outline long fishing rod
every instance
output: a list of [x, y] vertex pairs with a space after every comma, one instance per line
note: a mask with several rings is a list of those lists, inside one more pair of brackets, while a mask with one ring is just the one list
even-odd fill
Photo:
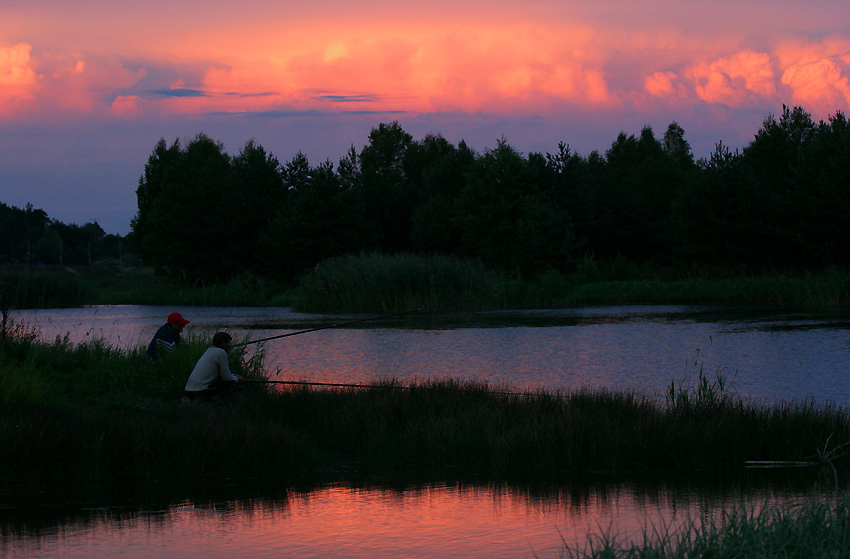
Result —
[[[343, 388], [378, 388], [400, 390], [410, 390], [414, 387], [394, 384], [368, 384], [346, 383], [313, 382], [311, 381], [294, 381], [263, 379], [243, 379], [241, 382], [304, 386], [313, 386]], [[530, 392], [491, 390], [486, 391], [491, 394], [529, 396], [534, 396], [539, 394]]]
[[312, 382], [308, 381], [291, 381], [281, 380], [259, 379], [245, 379], [239, 382], [246, 382], [268, 384], [297, 385], [302, 386], [316, 386], [342, 388], [376, 388], [399, 389], [411, 389], [407, 386], [390, 384], [367, 384], [345, 383]]
[[490, 299], [502, 296], [502, 293], [493, 295], [474, 298], [460, 301], [401, 311], [375, 316], [358, 319], [331, 325], [316, 327], [299, 331], [263, 338], [235, 344], [231, 347], [238, 347], [267, 341], [328, 329], [341, 327], [374, 320], [436, 309], [460, 305], [481, 300]]

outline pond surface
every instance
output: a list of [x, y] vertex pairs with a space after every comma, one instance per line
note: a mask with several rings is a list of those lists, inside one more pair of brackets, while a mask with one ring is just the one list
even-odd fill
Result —
[[[501, 558], [561, 556], [564, 542], [583, 547], [587, 537], [607, 532], [638, 541], [645, 526], [670, 526], [716, 516], [722, 509], [742, 501], [755, 509], [769, 502], [794, 503], [810, 499], [812, 486], [825, 483], [818, 473], [792, 473], [794, 483], [763, 478], [750, 471], [739, 479], [703, 486], [574, 483], [540, 490], [484, 483], [437, 483], [392, 487], [339, 483], [285, 491], [281, 497], [234, 490], [234, 494], [213, 498], [190, 496], [176, 500], [53, 500], [44, 494], [31, 502], [0, 493], [0, 556], [52, 558], [67, 557], [144, 559], [162, 557], [206, 558], [265, 557], [414, 558], [439, 557]], [[603, 388], [639, 391], [661, 397], [671, 382], [693, 384], [700, 370], [712, 378], [719, 372], [740, 396], [766, 402], [807, 398], [850, 404], [850, 317], [841, 315], [781, 314], [686, 306], [628, 306], [539, 311], [425, 313], [387, 318], [281, 338], [260, 343], [271, 379], [358, 384], [388, 377], [404, 381], [446, 378], [472, 379], [517, 389], [540, 388], [555, 390]], [[101, 338], [120, 349], [144, 346], [169, 313], [177, 310], [191, 321], [184, 334], [209, 338], [216, 330], [228, 330], [237, 340], [258, 339], [336, 325], [365, 315], [304, 315], [282, 308], [182, 308], [139, 306], [104, 306], [87, 308], [16, 312], [15, 319], [36, 327], [45, 341], [64, 336], [76, 343]]]
[[[404, 381], [449, 378], [478, 380], [519, 389], [569, 390], [601, 387], [663, 395], [672, 382], [692, 385], [701, 369], [711, 380], [719, 373], [727, 379], [729, 388], [745, 398], [770, 401], [812, 398], [850, 404], [850, 315], [781, 314], [687, 306], [620, 306], [538, 311], [423, 313], [380, 319], [346, 327], [325, 329], [248, 346], [251, 354], [262, 346], [270, 379], [358, 384], [390, 377]], [[44, 340], [67, 336], [75, 343], [101, 337], [121, 348], [144, 346], [173, 308], [142, 306], [105, 306], [17, 312], [16, 318], [39, 327]], [[304, 315], [282, 308], [232, 308], [198, 307], [178, 309], [190, 322], [184, 334], [208, 337], [217, 330], [228, 330], [238, 341], [248, 337], [254, 340], [357, 320], [365, 315]]]

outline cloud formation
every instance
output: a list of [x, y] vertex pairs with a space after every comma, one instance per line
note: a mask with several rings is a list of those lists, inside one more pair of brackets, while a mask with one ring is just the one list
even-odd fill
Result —
[[78, 146], [87, 141], [92, 153], [109, 153], [108, 164], [81, 164], [79, 184], [92, 169], [130, 168], [119, 178], [101, 181], [131, 189], [147, 155], [158, 138], [190, 137], [200, 131], [237, 145], [253, 137], [284, 159], [299, 150], [316, 150], [320, 159], [366, 139], [370, 127], [394, 118], [422, 130], [490, 143], [504, 135], [521, 150], [554, 149], [559, 140], [584, 149], [605, 149], [621, 129], [633, 133], [649, 123], [660, 129], [674, 120], [682, 124], [698, 158], [720, 140], [734, 147], [750, 139], [764, 117], [786, 105], [800, 105], [819, 120], [850, 107], [850, 5], [844, 0], [812, 0], [803, 11], [793, 0], [622, 3], [614, 0], [531, 0], [521, 5], [509, 0], [434, 1], [427, 4], [382, 0], [365, 4], [342, 0], [317, 0], [308, 4], [265, 0], [225, 0], [212, 6], [199, 0], [151, 0], [143, 5], [125, 0], [58, 3], [47, 0], [14, 1], [5, 7], [0, 30], [0, 201], [19, 202], [24, 185], [53, 183], [61, 171], [47, 177], [37, 130], [58, 138], [71, 135]]
[[[586, 26], [520, 22], [513, 23], [453, 25], [434, 28], [415, 24], [397, 25], [385, 30], [370, 26], [339, 29], [329, 35], [317, 28], [305, 29], [277, 41], [275, 50], [220, 51], [213, 42], [202, 59], [196, 47], [175, 42], [174, 50], [187, 52], [188, 58], [168, 57], [130, 63], [118, 53], [83, 53], [72, 55], [66, 50], [38, 49], [36, 40], [0, 48], [0, 111], [36, 115], [51, 111], [129, 115], [152, 111], [160, 114], [292, 110], [340, 111], [340, 105], [356, 103], [378, 111], [402, 111], [414, 114], [440, 111], [540, 113], [564, 108], [642, 108], [633, 101], [646, 95], [668, 103], [715, 104], [737, 107], [799, 103], [819, 113], [846, 109], [850, 100], [850, 48], [847, 40], [787, 41], [780, 46], [757, 49], [697, 43], [673, 35], [653, 40], [640, 33], [624, 37], [621, 32]], [[642, 71], [642, 75], [630, 81], [619, 65], [624, 58], [630, 60], [631, 72]]]
[[21, 43], [6, 48], [0, 46], [0, 115], [4, 115], [13, 111], [19, 106], [31, 102], [34, 96], [34, 89], [36, 85], [36, 74], [31, 66], [30, 59], [31, 45]]

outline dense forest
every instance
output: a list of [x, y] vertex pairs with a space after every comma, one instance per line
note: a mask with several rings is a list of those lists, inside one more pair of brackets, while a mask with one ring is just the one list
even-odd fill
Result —
[[[569, 273], [583, 262], [621, 260], [678, 273], [813, 270], [850, 265], [850, 129], [842, 112], [816, 123], [804, 109], [784, 107], [780, 115], [768, 115], [748, 146], [733, 152], [720, 142], [708, 158], [695, 160], [682, 128], [674, 121], [659, 138], [649, 126], [636, 135], [620, 133], [607, 151], [580, 155], [562, 142], [553, 153], [520, 153], [505, 140], [479, 154], [462, 141], [456, 146], [437, 134], [416, 140], [395, 121], [374, 127], [361, 151], [352, 147], [336, 166], [329, 160], [313, 166], [301, 152], [284, 164], [252, 139], [235, 155], [226, 154], [222, 144], [202, 134], [187, 143], [159, 141], [147, 161], [137, 189], [138, 209], [130, 236], [135, 252], [160, 272], [189, 279], [226, 280], [245, 273], [292, 281], [324, 259], [341, 254], [367, 252], [457, 255], [477, 259], [494, 268], [526, 277], [551, 269]], [[15, 225], [5, 218], [11, 210], [3, 205], [1, 237], [19, 262], [27, 249], [45, 262], [62, 240], [66, 262], [86, 260], [91, 243], [109, 244], [96, 223], [78, 227], [51, 222], [39, 209], [14, 210]]]

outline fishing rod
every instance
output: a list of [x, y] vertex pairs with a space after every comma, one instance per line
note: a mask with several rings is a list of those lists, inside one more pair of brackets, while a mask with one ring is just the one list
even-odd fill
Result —
[[311, 386], [357, 388], [376, 388], [399, 389], [411, 389], [407, 386], [390, 384], [367, 384], [345, 383], [312, 382], [306, 381], [292, 381], [263, 379], [245, 379], [240, 382], [246, 382], [268, 384], [297, 385], [304, 386]]
[[[346, 383], [313, 382], [311, 381], [295, 381], [262, 379], [244, 379], [239, 382], [304, 386], [314, 386], [340, 388], [378, 388], [400, 390], [410, 390], [415, 387], [409, 386], [394, 384], [368, 384]], [[491, 390], [486, 391], [491, 394], [529, 396], [534, 396], [538, 394], [530, 392]]]
[[374, 320], [436, 309], [460, 305], [472, 302], [499, 297], [504, 295], [500, 293], [493, 295], [480, 297], [459, 301], [400, 311], [376, 316], [368, 317], [330, 325], [317, 327], [259, 339], [235, 344], [231, 347], [238, 347], [307, 333], [328, 329], [341, 327]]

